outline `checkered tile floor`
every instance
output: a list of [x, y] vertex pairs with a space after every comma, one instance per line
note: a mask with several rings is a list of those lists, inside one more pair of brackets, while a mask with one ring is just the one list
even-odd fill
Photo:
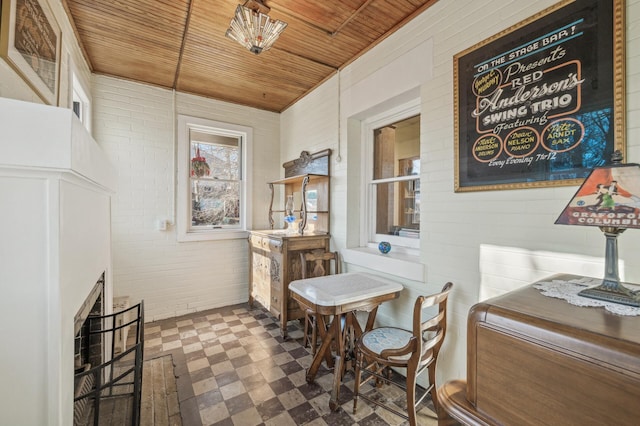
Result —
[[[173, 355], [182, 418], [184, 426], [199, 425], [276, 425], [280, 426], [297, 425], [403, 425], [409, 422], [379, 407], [372, 408], [365, 400], [359, 399], [357, 415], [352, 414], [353, 402], [353, 374], [348, 371], [345, 375], [340, 393], [341, 408], [334, 413], [329, 410], [329, 400], [333, 377], [332, 371], [322, 365], [313, 384], [306, 383], [306, 371], [312, 360], [310, 349], [302, 346], [302, 330], [298, 321], [290, 321], [288, 329], [289, 338], [285, 341], [281, 336], [276, 319], [261, 307], [251, 309], [245, 304], [211, 310], [151, 323], [145, 324], [145, 360], [167, 354]], [[380, 397], [402, 404], [403, 391], [387, 384], [378, 390], [367, 384], [361, 391], [381, 393]], [[419, 425], [436, 425], [438, 421], [429, 398], [418, 412]]]

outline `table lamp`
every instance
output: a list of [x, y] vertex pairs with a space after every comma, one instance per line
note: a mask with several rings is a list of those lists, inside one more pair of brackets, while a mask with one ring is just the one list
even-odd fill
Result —
[[595, 168], [588, 176], [555, 222], [557, 224], [588, 226], [597, 226], [605, 234], [606, 240], [605, 265], [605, 275], [601, 284], [581, 291], [580, 296], [616, 303], [640, 307], [640, 291], [633, 291], [621, 284], [618, 271], [618, 259], [617, 236], [629, 228], [640, 228], [640, 164], [622, 164], [622, 155], [619, 150], [613, 153], [612, 165]]

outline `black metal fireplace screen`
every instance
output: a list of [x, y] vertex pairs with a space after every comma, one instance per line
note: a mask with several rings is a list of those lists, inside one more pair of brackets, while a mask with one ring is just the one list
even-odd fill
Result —
[[[89, 316], [85, 325], [82, 329], [80, 339], [87, 343], [79, 345], [86, 354], [79, 354], [84, 363], [76, 369], [75, 377], [74, 412], [74, 426], [105, 425], [129, 425], [136, 426], [140, 424], [140, 419], [144, 334], [144, 306], [142, 302], [120, 312], [102, 316]], [[104, 355], [105, 361], [97, 365], [92, 365], [96, 345]], [[127, 341], [122, 343], [120, 340], [124, 330], [129, 330]]]

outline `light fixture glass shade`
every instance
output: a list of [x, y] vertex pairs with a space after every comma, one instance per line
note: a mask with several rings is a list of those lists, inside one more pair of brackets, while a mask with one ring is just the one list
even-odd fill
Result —
[[605, 235], [606, 239], [605, 264], [605, 273], [602, 283], [598, 286], [582, 290], [579, 295], [590, 298], [637, 307], [640, 307], [640, 292], [631, 290], [620, 283], [618, 268], [618, 257], [617, 236], [629, 228], [640, 228], [640, 164], [614, 164], [594, 169], [589, 175], [560, 215], [555, 223], [560, 224], [584, 226], [598, 226]]
[[271, 47], [288, 24], [282, 21], [271, 19], [267, 14], [256, 11], [242, 5], [238, 5], [236, 9], [235, 14], [225, 35], [229, 38], [237, 42], [253, 53], [258, 54], [271, 48]]
[[640, 228], [640, 164], [621, 164], [596, 168], [589, 175], [555, 222], [557, 224], [625, 228]]

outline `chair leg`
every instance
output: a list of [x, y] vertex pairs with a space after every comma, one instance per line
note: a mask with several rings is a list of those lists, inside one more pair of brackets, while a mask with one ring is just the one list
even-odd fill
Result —
[[381, 377], [375, 376], [375, 388], [381, 388], [385, 384], [390, 384], [392, 372], [391, 368], [383, 364], [378, 364], [376, 361], [369, 366], [373, 367], [372, 371]]
[[363, 352], [358, 352], [356, 356], [356, 362], [354, 376], [355, 376], [354, 387], [354, 395], [353, 414], [356, 415], [358, 397], [360, 385], [361, 375], [361, 367], [363, 363]]
[[303, 344], [303, 347], [307, 347], [308, 341], [308, 337], [309, 317], [308, 312], [305, 311], [304, 322]]
[[417, 426], [416, 411], [416, 370], [412, 368], [408, 368], [407, 371], [406, 387], [407, 397], [407, 409], [409, 420], [409, 426]]
[[430, 390], [431, 397], [434, 407], [434, 411], [440, 419], [439, 406], [439, 402], [437, 396], [437, 389], [435, 379], [435, 375], [436, 363], [434, 360], [428, 367], [428, 372], [429, 384], [431, 387], [431, 392]]
[[312, 354], [315, 355], [317, 348], [317, 334], [318, 324], [317, 317], [313, 315], [312, 320], [311, 342], [312, 348]]

